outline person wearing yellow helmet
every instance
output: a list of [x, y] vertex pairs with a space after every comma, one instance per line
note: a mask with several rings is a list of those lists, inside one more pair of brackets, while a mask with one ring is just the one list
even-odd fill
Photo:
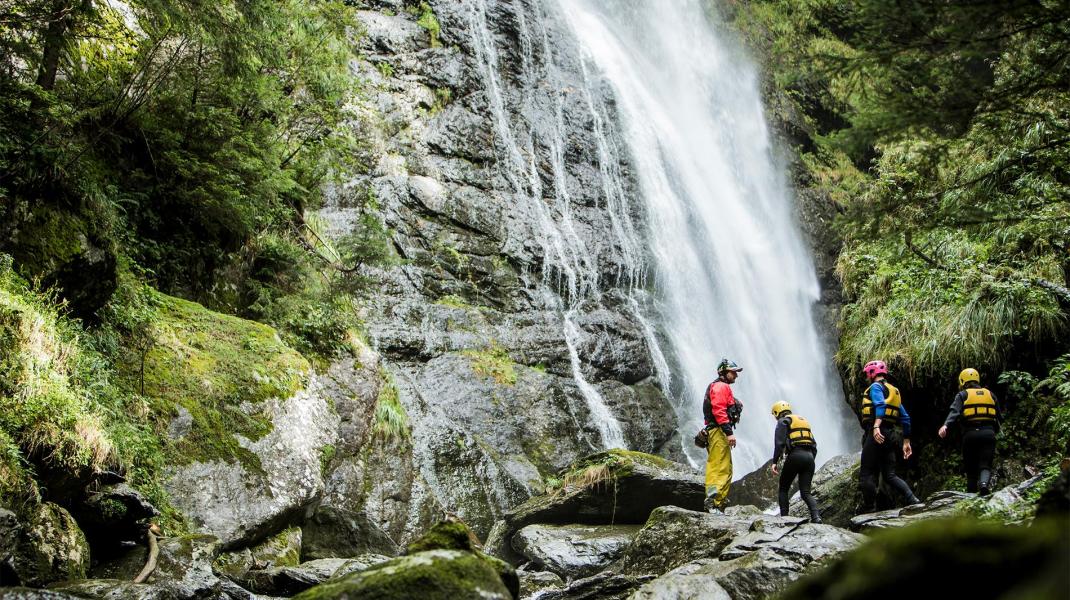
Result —
[[946, 438], [950, 426], [961, 421], [964, 430], [962, 450], [967, 479], [967, 491], [985, 496], [990, 492], [991, 473], [996, 444], [996, 437], [1001, 416], [998, 401], [992, 392], [981, 386], [979, 372], [972, 368], [962, 370], [959, 376], [959, 384], [960, 390], [952, 401], [947, 418], [938, 431], [939, 437]]
[[[815, 469], [815, 460], [817, 452], [816, 440], [806, 419], [801, 416], [793, 414], [790, 404], [784, 401], [777, 401], [772, 408], [772, 415], [778, 420], [774, 436], [774, 449], [773, 462], [769, 470], [775, 475], [779, 474], [778, 502], [781, 516], [787, 516], [789, 509], [789, 494], [792, 483], [797, 477], [801, 496], [808, 507], [812, 523], [821, 523], [817, 502], [811, 494], [811, 484]], [[783, 468], [778, 470], [778, 465], [782, 457], [784, 458]]]

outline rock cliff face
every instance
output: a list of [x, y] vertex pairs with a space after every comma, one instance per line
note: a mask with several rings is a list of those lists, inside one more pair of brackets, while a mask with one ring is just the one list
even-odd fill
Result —
[[[376, 290], [365, 316], [372, 343], [394, 381], [411, 430], [403, 451], [363, 450], [359, 459], [343, 460], [328, 478], [327, 504], [362, 514], [401, 543], [420, 531], [438, 509], [457, 513], [483, 537], [502, 512], [544, 489], [544, 479], [581, 456], [614, 444], [665, 456], [681, 456], [674, 413], [657, 379], [653, 334], [639, 315], [644, 271], [635, 230], [644, 215], [626, 200], [635, 196], [627, 164], [604, 125], [613, 119], [613, 106], [606, 90], [584, 72], [573, 43], [542, 1], [499, 2], [434, 0], [418, 11], [401, 2], [377, 1], [361, 13], [353, 67], [366, 82], [368, 91], [354, 108], [353, 128], [370, 141], [364, 169], [335, 191], [322, 213], [332, 238], [343, 239], [364, 218], [357, 206], [372, 197], [390, 232], [397, 264], [370, 272]], [[345, 499], [347, 489], [363, 489], [362, 480], [380, 488], [357, 503]]]

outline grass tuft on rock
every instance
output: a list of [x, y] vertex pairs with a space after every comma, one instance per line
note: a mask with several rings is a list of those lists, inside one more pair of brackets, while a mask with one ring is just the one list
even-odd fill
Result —
[[500, 385], [513, 386], [517, 381], [517, 375], [514, 363], [505, 348], [500, 347], [496, 342], [492, 342], [488, 348], [480, 350], [466, 350], [462, 353], [470, 359], [472, 368], [475, 373], [483, 377], [492, 379]]
[[392, 376], [383, 369], [380, 374], [382, 382], [377, 400], [374, 417], [373, 428], [375, 434], [385, 440], [408, 441], [411, 437], [411, 431], [407, 414], [400, 401], [399, 392]]
[[116, 447], [108, 428], [108, 410], [98, 402], [92, 391], [97, 383], [95, 368], [98, 358], [82, 346], [77, 327], [60, 314], [60, 308], [51, 296], [34, 290], [12, 270], [10, 258], [0, 255], [0, 505], [38, 500], [39, 492], [33, 479], [34, 463], [73, 471], [102, 469], [116, 461]]

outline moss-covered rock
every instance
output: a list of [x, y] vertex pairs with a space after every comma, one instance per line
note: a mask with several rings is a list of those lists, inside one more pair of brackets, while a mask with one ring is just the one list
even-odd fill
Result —
[[270, 537], [254, 547], [220, 554], [213, 564], [214, 571], [240, 582], [252, 570], [294, 566], [300, 564], [302, 545], [302, 530], [297, 527], [291, 527]]
[[804, 600], [831, 599], [844, 600], [901, 597], [1023, 598], [1066, 598], [1070, 592], [1065, 566], [1070, 563], [1070, 525], [1065, 519], [1038, 521], [1029, 527], [1010, 527], [963, 518], [931, 521], [881, 532], [864, 545], [842, 557], [829, 567], [804, 579], [793, 586], [781, 597], [785, 600]]
[[85, 537], [75, 521], [66, 510], [52, 503], [43, 503], [37, 507], [20, 529], [17, 543], [9, 564], [21, 585], [40, 586], [60, 580], [85, 578], [90, 561], [90, 550]]
[[312, 366], [303, 356], [283, 343], [275, 330], [265, 325], [210, 311], [196, 303], [149, 291], [153, 312], [148, 339], [141, 341], [144, 357], [143, 375], [140, 364], [130, 364], [125, 372], [128, 385], [147, 397], [155, 414], [166, 421], [161, 425], [170, 425], [171, 419], [189, 414], [190, 424], [177, 428], [160, 427], [171, 434], [169, 444], [171, 459], [179, 464], [210, 460], [239, 461], [251, 468], [259, 468], [259, 459], [241, 443], [240, 438], [255, 442], [272, 429], [270, 416], [265, 413], [263, 403], [269, 399], [290, 397], [307, 383]]
[[332, 582], [324, 583], [295, 596], [295, 600], [345, 600], [372, 599], [383, 600], [417, 598], [424, 600], [457, 600], [469, 598], [481, 598], [489, 600], [509, 600], [514, 597], [505, 586], [497, 572], [483, 559], [469, 552], [454, 550], [430, 550], [398, 558]]
[[456, 520], [449, 520], [437, 523], [421, 537], [410, 544], [406, 550], [406, 554], [410, 555], [433, 550], [459, 550], [473, 553], [495, 570], [514, 598], [518, 597], [520, 583], [515, 569], [503, 560], [485, 553], [477, 537], [463, 522]]
[[195, 303], [148, 291], [147, 312], [151, 313], [143, 338], [130, 341], [144, 361], [143, 371], [138, 360], [125, 368], [123, 380], [131, 392], [144, 395], [168, 459], [164, 488], [195, 530], [220, 537], [225, 549], [253, 545], [301, 518], [323, 490], [322, 449], [335, 440], [337, 419], [328, 398], [330, 391], [311, 371], [310, 363], [299, 353], [285, 344], [271, 327], [211, 311]]
[[462, 550], [472, 552], [480, 550], [481, 545], [478, 539], [464, 523], [456, 520], [438, 522], [422, 536], [406, 547], [406, 554], [414, 554], [419, 552], [437, 549]]
[[14, 257], [17, 270], [29, 279], [39, 279], [45, 288], [56, 288], [68, 303], [75, 315], [84, 319], [93, 319], [97, 310], [107, 302], [117, 287], [117, 254], [115, 245], [99, 232], [93, 224], [93, 220], [71, 212], [40, 203], [31, 218], [21, 223], [7, 247]]

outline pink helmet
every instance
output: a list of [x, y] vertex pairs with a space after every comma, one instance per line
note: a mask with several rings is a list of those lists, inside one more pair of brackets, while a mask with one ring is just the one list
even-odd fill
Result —
[[884, 361], [877, 360], [868, 362], [864, 367], [863, 371], [867, 378], [871, 379], [879, 375], [888, 375], [888, 369]]

